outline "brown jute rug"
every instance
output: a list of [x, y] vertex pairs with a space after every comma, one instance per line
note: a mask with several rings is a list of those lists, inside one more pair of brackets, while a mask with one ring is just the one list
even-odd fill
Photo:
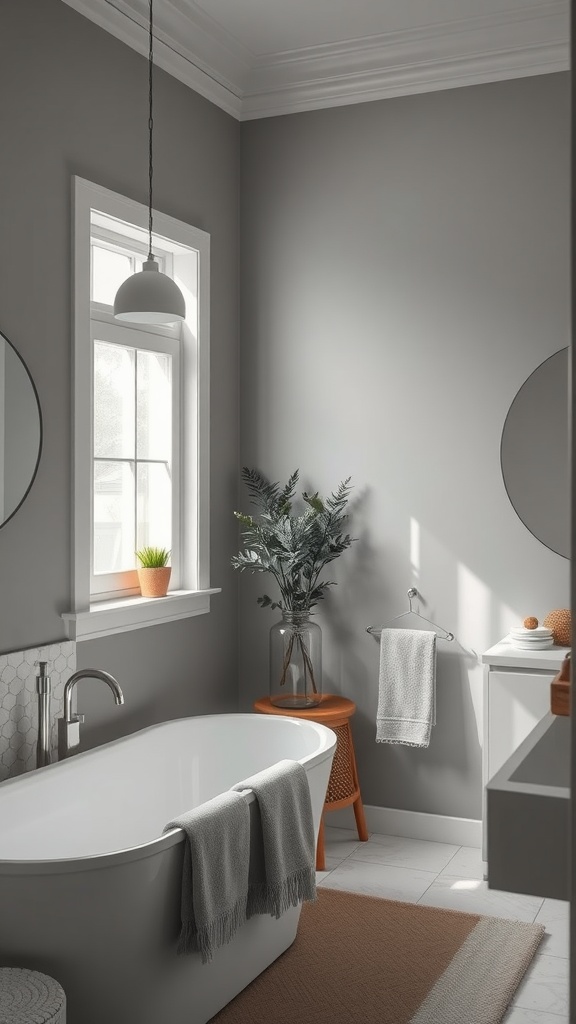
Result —
[[211, 1024], [499, 1024], [544, 934], [543, 926], [406, 903], [322, 888], [316, 901], [303, 906], [296, 942], [211, 1020]]

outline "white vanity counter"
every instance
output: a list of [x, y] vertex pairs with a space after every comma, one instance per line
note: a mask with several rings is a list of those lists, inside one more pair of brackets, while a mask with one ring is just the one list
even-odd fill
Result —
[[555, 674], [559, 669], [563, 659], [570, 648], [556, 646], [543, 650], [526, 651], [515, 647], [505, 638], [484, 652], [481, 658], [482, 663], [495, 668], [500, 667], [510, 667], [518, 669], [542, 669], [546, 671], [551, 671]]

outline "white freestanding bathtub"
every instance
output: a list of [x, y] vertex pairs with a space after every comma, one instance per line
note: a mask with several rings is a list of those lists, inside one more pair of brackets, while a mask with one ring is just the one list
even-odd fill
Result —
[[[180, 892], [184, 834], [178, 829], [162, 835], [163, 826], [176, 815], [212, 798], [250, 775], [285, 758], [298, 760], [307, 772], [317, 835], [336, 739], [334, 732], [316, 723], [279, 716], [228, 714], [182, 719], [158, 725], [0, 784], [0, 965], [29, 967], [46, 973], [61, 983], [67, 995], [69, 1024], [204, 1024], [284, 951], [295, 939], [301, 907], [289, 909], [280, 919], [261, 915], [247, 920], [230, 943], [217, 951], [212, 961], [203, 965], [199, 954], [177, 956], [176, 947], [180, 926]], [[251, 791], [246, 794], [254, 820], [255, 798]]]

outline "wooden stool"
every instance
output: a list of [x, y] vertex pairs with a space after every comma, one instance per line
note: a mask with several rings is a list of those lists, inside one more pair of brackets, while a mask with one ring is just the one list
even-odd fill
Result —
[[[359, 839], [366, 842], [369, 837], [366, 825], [356, 766], [352, 735], [349, 721], [356, 709], [355, 703], [346, 698], [335, 695], [326, 694], [321, 697], [321, 703], [314, 707], [299, 709], [280, 708], [272, 704], [269, 698], [260, 698], [253, 703], [254, 710], [259, 713], [280, 715], [311, 720], [331, 728], [336, 733], [337, 739], [324, 807], [324, 811], [335, 810], [352, 804], [354, 812]], [[325, 870], [324, 822], [322, 817], [320, 824], [316, 857], [316, 870]]]
[[42, 973], [25, 968], [2, 967], [0, 971], [0, 1021], [4, 1024], [31, 1024], [32, 1020], [38, 1024], [65, 1024], [66, 1016], [66, 997], [60, 984], [52, 978]]

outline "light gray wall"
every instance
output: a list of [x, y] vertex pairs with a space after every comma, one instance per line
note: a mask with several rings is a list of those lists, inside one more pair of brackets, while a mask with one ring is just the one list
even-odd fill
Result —
[[[3, 0], [0, 39], [0, 124], [2, 141], [0, 327], [24, 357], [38, 386], [44, 419], [44, 449], [37, 479], [22, 509], [0, 532], [0, 555], [3, 585], [0, 591], [0, 652], [12, 651], [64, 638], [60, 613], [70, 609], [71, 363], [71, 176], [77, 174], [142, 202], [147, 202], [147, 61], [59, 0]], [[211, 430], [211, 559], [213, 584], [224, 591], [212, 599], [212, 614], [77, 645], [78, 667], [96, 665], [115, 673], [125, 690], [126, 707], [115, 709], [106, 688], [94, 683], [81, 683], [80, 707], [89, 717], [84, 731], [89, 744], [164, 718], [235, 708], [237, 700], [237, 581], [228, 564], [236, 543], [236, 528], [231, 512], [235, 502], [238, 458], [238, 223], [239, 125], [233, 119], [160, 70], [155, 71], [154, 181], [156, 207], [212, 234]]]
[[[124, 710], [111, 706], [108, 691], [84, 683], [80, 704], [90, 718], [85, 733], [90, 744], [169, 716], [227, 709], [236, 703], [236, 578], [228, 566], [236, 540], [238, 397], [237, 299], [239, 140], [243, 139], [242, 461], [281, 479], [300, 465], [304, 483], [326, 490], [351, 473], [359, 500], [352, 528], [360, 541], [334, 565], [339, 586], [320, 612], [325, 636], [325, 687], [350, 695], [359, 705], [354, 724], [364, 799], [369, 803], [469, 816], [480, 814], [481, 674], [475, 656], [505, 633], [510, 621], [568, 603], [568, 564], [538, 543], [520, 523], [507, 500], [499, 471], [499, 438], [506, 411], [529, 372], [568, 341], [568, 80], [566, 75], [540, 77], [251, 122], [241, 125], [159, 70], [155, 80], [155, 205], [212, 233], [212, 577], [223, 588], [210, 615], [79, 645], [78, 664], [103, 666], [120, 677], [128, 699]], [[70, 179], [75, 173], [146, 202], [146, 61], [58, 0], [4, 0], [0, 41], [0, 120], [2, 131], [0, 327], [22, 353], [39, 388], [45, 427], [44, 451], [37, 479], [24, 507], [0, 532], [3, 587], [0, 593], [0, 652], [63, 639], [60, 615], [70, 604]], [[408, 586], [416, 585], [428, 601], [422, 612], [457, 634], [459, 644], [440, 650], [438, 676], [438, 723], [428, 752], [375, 746], [377, 646], [364, 629], [404, 610]], [[255, 607], [258, 581], [246, 581], [241, 600], [242, 707], [267, 689], [267, 630], [273, 616]]]
[[[481, 812], [482, 673], [477, 657], [527, 614], [543, 615], [568, 603], [568, 562], [539, 543], [520, 522], [506, 496], [499, 463], [500, 436], [506, 413], [519, 387], [541, 361], [569, 342], [569, 80], [565, 74], [471, 87], [250, 122], [242, 126], [242, 236], [241, 461], [281, 480], [300, 466], [303, 484], [325, 492], [351, 474], [358, 503], [351, 530], [360, 540], [334, 564], [338, 586], [320, 611], [324, 634], [325, 689], [343, 693], [358, 702], [353, 727], [365, 803], [476, 818]], [[374, 743], [379, 649], [364, 627], [381, 624], [407, 608], [406, 590], [413, 584], [425, 598], [422, 613], [458, 637], [454, 645], [438, 643], [437, 724], [427, 751]], [[254, 598], [270, 586], [257, 578], [244, 579], [241, 591], [241, 707], [267, 691], [267, 631], [275, 614], [257, 608]]]

